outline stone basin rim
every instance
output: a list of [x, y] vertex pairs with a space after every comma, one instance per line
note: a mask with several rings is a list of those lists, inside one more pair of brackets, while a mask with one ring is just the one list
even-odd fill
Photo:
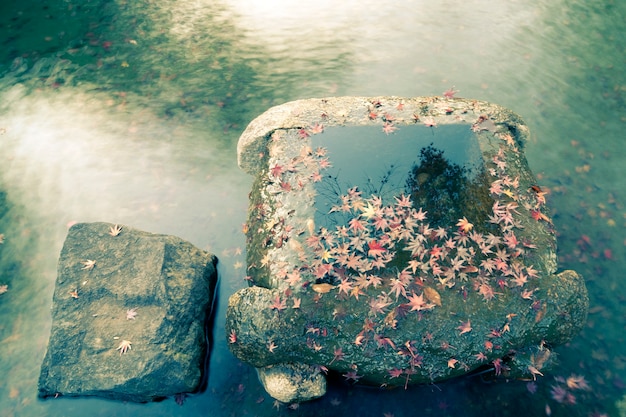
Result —
[[[341, 96], [300, 99], [284, 103], [270, 108], [250, 122], [240, 137], [237, 146], [238, 166], [250, 175], [255, 175], [262, 166], [261, 160], [267, 149], [267, 142], [274, 131], [281, 129], [305, 128], [317, 124], [328, 126], [351, 126], [382, 125], [381, 116], [386, 112], [393, 112], [395, 117], [393, 123], [397, 125], [409, 125], [417, 123], [414, 115], [434, 118], [438, 124], [467, 124], [467, 121], [455, 121], [452, 116], [459, 114], [480, 116], [487, 115], [496, 123], [502, 123], [507, 125], [518, 133], [516, 140], [521, 148], [528, 138], [528, 130], [521, 117], [509, 109], [497, 104], [474, 99], [462, 98], [451, 98], [439, 96], [420, 96], [412, 97], [390, 96]], [[376, 110], [379, 117], [374, 118], [368, 117], [372, 109]]]

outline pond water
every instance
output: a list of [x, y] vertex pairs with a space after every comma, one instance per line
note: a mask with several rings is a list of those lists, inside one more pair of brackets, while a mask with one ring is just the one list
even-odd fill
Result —
[[[0, 409], [5, 416], [109, 416], [362, 415], [366, 416], [443, 415], [455, 416], [516, 415], [523, 409], [527, 415], [582, 416], [615, 415], [626, 385], [624, 270], [626, 265], [624, 135], [626, 120], [625, 3], [616, 0], [427, 2], [334, 1], [172, 0], [20, 0], [0, 3], [0, 234], [0, 376]], [[486, 384], [478, 376], [430, 386], [388, 391], [354, 387], [332, 378], [325, 398], [295, 407], [276, 403], [261, 388], [254, 370], [235, 359], [228, 351], [224, 333], [224, 314], [228, 296], [245, 285], [245, 240], [242, 231], [252, 179], [236, 166], [236, 141], [247, 124], [267, 108], [293, 99], [343, 95], [439, 96], [453, 87], [459, 96], [499, 103], [522, 115], [532, 132], [525, 154], [542, 187], [550, 191], [548, 200], [559, 235], [559, 268], [576, 270], [586, 277], [591, 306], [587, 327], [570, 343], [557, 349], [559, 365], [534, 381], [499, 381]], [[69, 225], [78, 221], [105, 221], [178, 236], [218, 255], [220, 281], [207, 390], [188, 397], [181, 407], [173, 399], [151, 404], [121, 403], [96, 399], [37, 399], [37, 381], [51, 326], [50, 311], [59, 253]]]

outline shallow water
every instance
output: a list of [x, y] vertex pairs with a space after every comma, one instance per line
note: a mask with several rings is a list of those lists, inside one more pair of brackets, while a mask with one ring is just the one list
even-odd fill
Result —
[[[131, 415], [371, 415], [515, 415], [520, 408], [532, 415], [563, 415], [616, 415], [615, 403], [624, 395], [626, 360], [623, 350], [626, 311], [621, 280], [625, 264], [624, 149], [626, 70], [624, 59], [626, 3], [615, 1], [576, 1], [440, 2], [408, 1], [402, 4], [361, 1], [274, 2], [189, 0], [131, 1], [94, 0], [87, 2], [33, 1], [1, 2], [0, 17], [0, 192], [0, 231], [6, 238], [0, 249], [0, 284], [9, 288], [0, 298], [0, 407], [3, 415], [36, 416]], [[387, 391], [354, 387], [332, 378], [327, 397], [293, 409], [273, 403], [260, 387], [254, 370], [233, 358], [222, 335], [227, 297], [245, 284], [245, 242], [241, 229], [252, 179], [236, 165], [236, 141], [248, 122], [269, 107], [293, 99], [339, 95], [437, 95], [454, 86], [458, 95], [502, 104], [523, 116], [533, 137], [525, 153], [542, 186], [550, 190], [549, 201], [559, 235], [560, 268], [575, 269], [586, 277], [592, 307], [587, 326], [571, 343], [558, 349], [560, 364], [531, 385], [521, 380], [486, 384], [476, 377], [439, 385]], [[58, 255], [70, 223], [77, 221], [110, 221], [153, 232], [174, 234], [219, 256], [220, 288], [207, 391], [189, 397], [181, 408], [171, 399], [155, 404], [129, 404], [93, 399], [37, 400], [37, 380], [50, 329], [50, 311]], [[584, 376], [591, 389], [574, 391], [577, 404], [561, 404], [550, 392], [571, 374]]]

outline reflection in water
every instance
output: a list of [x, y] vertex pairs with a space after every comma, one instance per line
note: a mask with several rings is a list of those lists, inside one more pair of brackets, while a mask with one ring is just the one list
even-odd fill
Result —
[[[382, 198], [384, 205], [396, 203], [393, 198], [402, 194], [411, 195], [417, 206], [429, 210], [431, 223], [444, 227], [456, 223], [458, 219], [468, 215], [457, 213], [464, 201], [463, 197], [468, 198], [466, 183], [473, 181], [483, 172], [482, 154], [477, 141], [468, 124], [443, 125], [436, 128], [417, 124], [413, 126], [404, 126], [387, 136], [379, 127], [366, 126], [345, 128], [338, 127], [326, 128], [323, 135], [316, 135], [311, 138], [313, 148], [321, 147], [327, 150], [329, 159], [333, 161], [325, 174], [331, 181], [320, 182], [318, 188], [319, 195], [316, 199], [316, 210], [315, 224], [334, 231], [337, 213], [329, 214], [332, 207], [338, 204], [340, 196], [346, 194], [349, 188], [356, 186], [366, 199], [373, 195]], [[485, 213], [472, 213], [475, 220], [485, 219]], [[448, 200], [443, 194], [448, 190]]]
[[490, 179], [483, 165], [459, 164], [447, 158], [444, 152], [430, 146], [421, 150], [419, 164], [415, 164], [407, 180], [406, 187], [415, 205], [426, 209], [429, 214], [430, 222], [434, 227], [444, 227], [454, 225], [458, 219], [467, 217], [474, 223], [475, 229], [485, 234], [490, 231], [498, 231], [496, 227], [490, 223], [489, 218], [493, 201], [489, 194]]
[[[185, 0], [99, 1], [26, 1], [0, 3], [0, 189], [7, 197], [0, 201], [0, 232], [7, 236], [0, 248], [0, 285], [9, 285], [0, 300], [0, 406], [7, 415], [190, 415], [287, 414], [285, 404], [276, 410], [259, 385], [254, 371], [238, 363], [227, 351], [222, 333], [226, 297], [244, 284], [241, 224], [244, 220], [251, 180], [236, 167], [235, 142], [247, 123], [270, 106], [301, 97], [393, 94], [407, 96], [439, 94], [454, 84], [463, 96], [497, 102], [524, 116], [535, 138], [525, 151], [543, 186], [550, 188], [563, 265], [582, 272], [588, 279], [593, 312], [589, 327], [560, 354], [563, 367], [554, 371], [555, 376], [584, 375], [592, 389], [576, 392], [576, 407], [554, 400], [552, 374], [533, 382], [484, 386], [475, 378], [439, 386], [391, 392], [357, 390], [331, 379], [328, 395], [323, 400], [299, 406], [298, 415], [410, 415], [418, 407], [424, 415], [502, 415], [522, 407], [530, 414], [543, 415], [548, 406], [552, 415], [588, 415], [605, 412], [623, 391], [624, 372], [621, 337], [624, 308], [615, 295], [624, 266], [623, 221], [623, 127], [625, 71], [622, 55], [624, 3], [608, 1], [452, 2], [411, 1], [390, 6], [371, 0], [351, 1], [281, 2]], [[182, 408], [171, 401], [146, 405], [120, 404], [96, 400], [36, 400], [36, 382], [49, 331], [50, 307], [57, 259], [69, 222], [106, 220], [151, 231], [174, 234], [217, 253], [220, 260], [220, 299], [207, 393], [189, 397]]]

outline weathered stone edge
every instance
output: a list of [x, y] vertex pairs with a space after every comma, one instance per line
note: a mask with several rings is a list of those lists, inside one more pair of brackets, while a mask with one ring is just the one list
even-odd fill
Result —
[[[371, 97], [357, 96], [346, 96], [342, 97], [312, 98], [288, 102], [271, 108], [250, 122], [240, 137], [237, 148], [238, 164], [246, 172], [253, 175], [261, 168], [263, 157], [267, 151], [267, 141], [276, 129], [306, 128], [317, 123], [327, 126], [352, 125], [379, 125], [383, 123], [381, 116], [386, 113], [393, 114], [395, 124], [404, 125], [416, 123], [420, 117], [433, 117], [438, 124], [458, 123], [462, 118], [472, 122], [480, 115], [488, 115], [493, 122], [507, 124], [511, 130], [517, 133], [516, 138], [519, 146], [523, 146], [528, 137], [528, 130], [520, 116], [505, 107], [487, 102], [472, 99], [437, 97], [408, 97], [386, 96]], [[374, 109], [379, 117], [369, 117]]]

